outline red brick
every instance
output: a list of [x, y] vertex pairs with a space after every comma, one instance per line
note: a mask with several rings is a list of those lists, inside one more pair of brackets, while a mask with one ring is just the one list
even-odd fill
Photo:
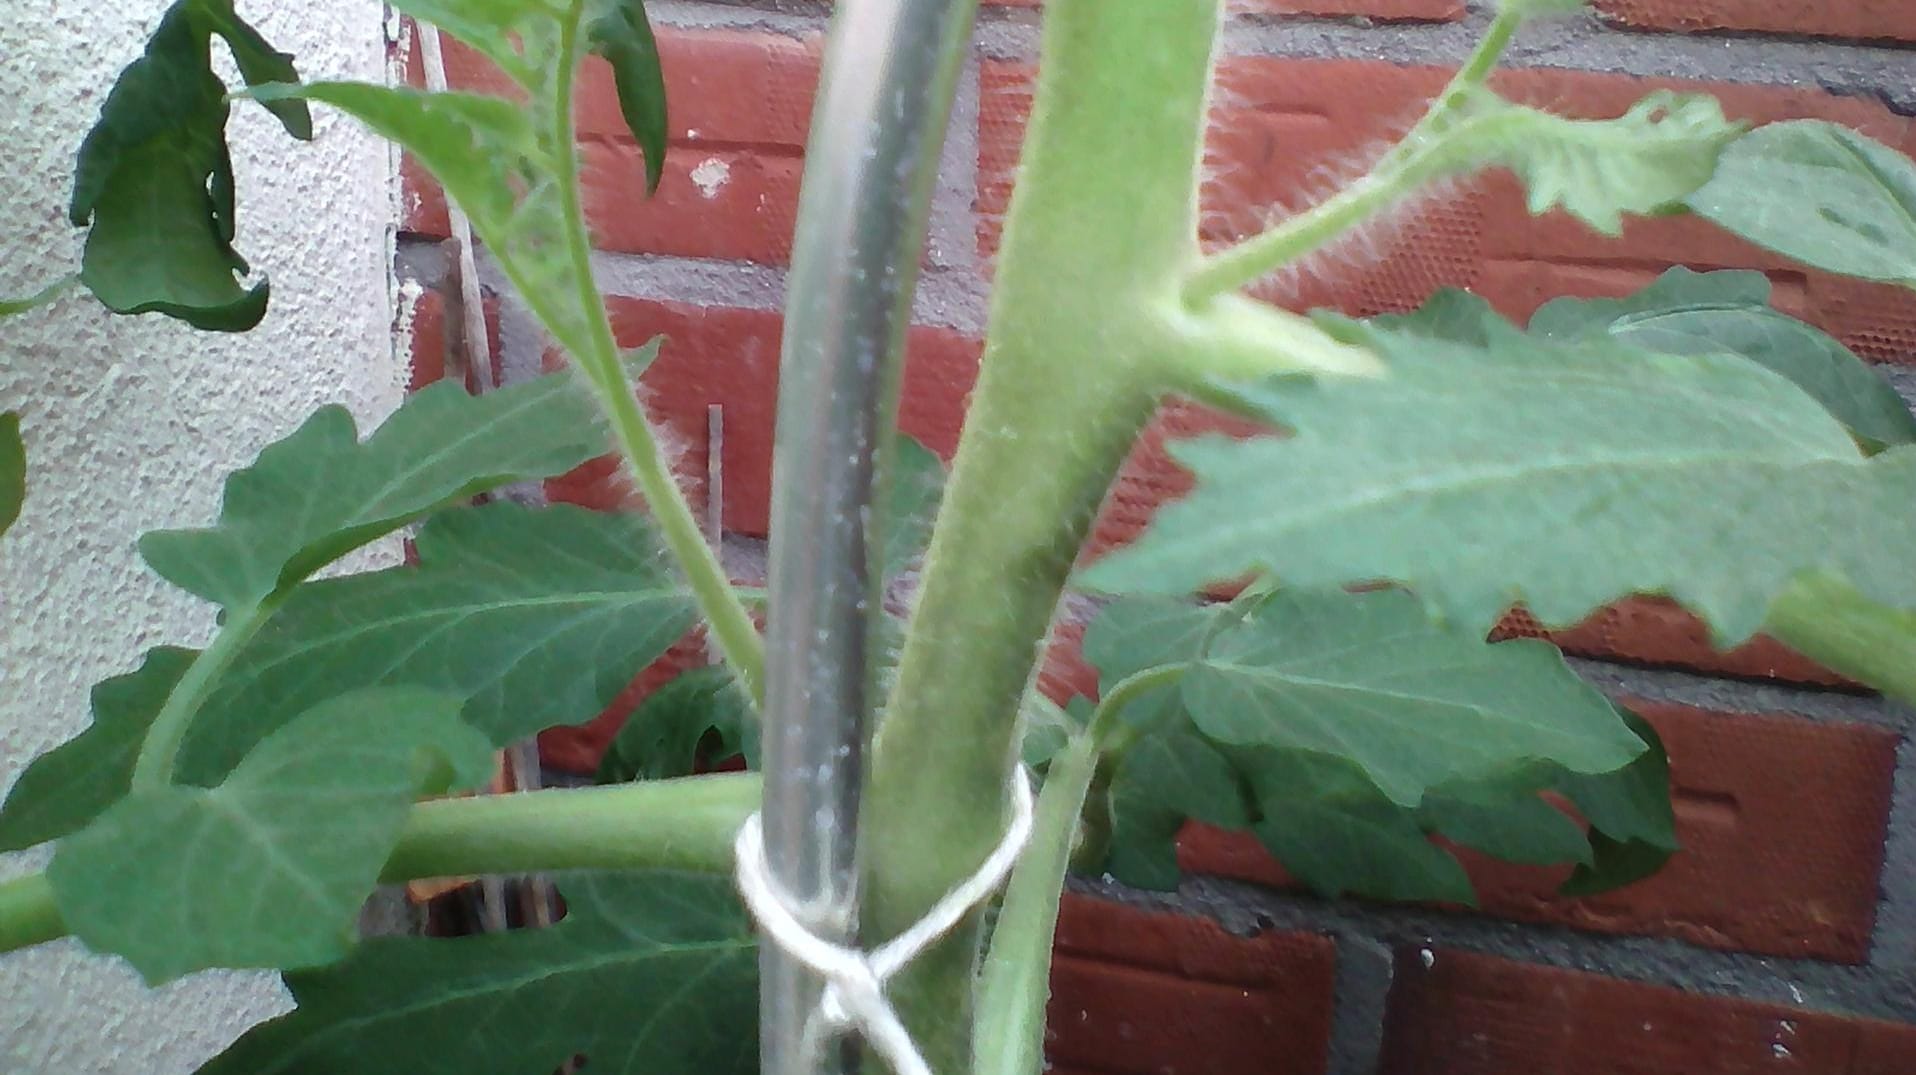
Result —
[[[446, 321], [448, 304], [445, 294], [437, 289], [429, 288], [422, 291], [411, 309], [410, 323], [395, 328], [405, 332], [410, 343], [408, 391], [416, 391], [445, 377], [449, 360], [463, 365], [463, 355], [455, 359], [450, 349], [459, 335], [448, 334]], [[482, 301], [485, 307], [493, 384], [500, 384], [503, 378], [498, 299], [488, 291], [482, 291]], [[468, 370], [466, 380], [468, 391], [477, 389]]]
[[1916, 9], [1904, 0], [1846, 0], [1830, 3], [1805, 3], [1800, 0], [1595, 0], [1596, 9], [1607, 19], [1632, 28], [1683, 31], [1747, 31], [1870, 40], [1916, 41]]
[[[1453, 21], [1461, 18], [1465, 12], [1463, 0], [1229, 0], [1228, 8], [1234, 14], [1299, 15], [1325, 17], [1363, 17], [1387, 22], [1400, 21]], [[983, 0], [987, 5], [1007, 7], [1040, 7], [1040, 0]]]
[[[616, 298], [609, 304], [620, 345], [634, 347], [659, 334], [668, 337], [657, 360], [642, 378], [642, 393], [649, 411], [677, 451], [679, 476], [691, 499], [703, 502], [708, 405], [724, 406], [725, 529], [758, 537], [767, 534], [781, 316], [774, 312]], [[977, 343], [961, 334], [945, 329], [914, 327], [909, 335], [899, 427], [949, 460], [955, 449], [964, 406], [977, 368]], [[547, 484], [553, 498], [603, 508], [626, 503], [613, 462], [604, 460]]]
[[[1476, 884], [1484, 912], [1503, 918], [1565, 925], [1594, 932], [1667, 936], [1712, 948], [1856, 963], [1865, 959], [1874, 918], [1897, 740], [1889, 731], [1860, 725], [1820, 723], [1784, 716], [1730, 715], [1659, 703], [1631, 702], [1664, 738], [1670, 757], [1681, 850], [1656, 877], [1618, 891], [1577, 901], [1554, 892], [1568, 870], [1511, 866], [1467, 850], [1460, 853]], [[1277, 885], [1290, 884], [1287, 875], [1248, 837], [1192, 826], [1180, 841], [1180, 859], [1187, 870]]]
[[[757, 32], [658, 27], [658, 37], [671, 121], [665, 172], [657, 193], [646, 197], [642, 156], [624, 126], [608, 69], [600, 60], [588, 62], [581, 75], [577, 122], [582, 145], [582, 181], [587, 214], [598, 248], [610, 251], [715, 258], [781, 264], [788, 260], [803, 153], [823, 42], [815, 36], [803, 40]], [[410, 232], [444, 235], [447, 227], [442, 192], [409, 160], [402, 168], [404, 228]], [[449, 84], [455, 88], [501, 93], [512, 89], [502, 75], [468, 50], [448, 41], [445, 51]], [[409, 77], [418, 79], [418, 61], [408, 57]]]
[[[1618, 240], [1599, 236], [1561, 213], [1531, 218], [1513, 178], [1496, 172], [1444, 196], [1434, 197], [1286, 279], [1267, 282], [1259, 292], [1295, 308], [1329, 305], [1360, 315], [1413, 307], [1440, 286], [1466, 287], [1484, 295], [1509, 316], [1526, 317], [1543, 301], [1558, 294], [1600, 295], [1635, 289], [1673, 262], [1700, 268], [1746, 267], [1764, 270], [1778, 283], [1778, 305], [1829, 329], [1867, 357], [1880, 361], [1916, 362], [1916, 299], [1897, 291], [1811, 273], [1692, 219], [1634, 220]], [[1406, 128], [1448, 76], [1444, 69], [1365, 62], [1233, 57], [1220, 66], [1220, 101], [1210, 138], [1202, 236], [1210, 245], [1248, 234], [1273, 210], [1296, 210], [1325, 194], [1375, 156], [1378, 147]], [[1916, 123], [1875, 103], [1807, 88], [1693, 82], [1542, 69], [1501, 72], [1496, 85], [1513, 98], [1585, 118], [1617, 115], [1654, 88], [1714, 93], [1733, 116], [1757, 123], [1816, 117], [1846, 124], [1892, 145], [1916, 148]], [[981, 73], [980, 157], [977, 202], [981, 253], [994, 253], [1029, 103], [1029, 66], [987, 62]]]
[[1469, 952], [1441, 949], [1401, 951], [1392, 991], [1380, 1075], [1495, 1075], [1537, 1072], [1565, 1075], [1738, 1075], [1761, 1071], [1835, 1075], [1885, 1075], [1916, 1070], [1916, 1035], [1909, 1026], [1626, 981], [1594, 974], [1532, 965]]
[[1336, 950], [1333, 941], [1313, 934], [1269, 932], [1250, 937], [1234, 937], [1210, 920], [1141, 910], [1070, 894], [1064, 898], [1057, 935], [1047, 1029], [1047, 1071], [1099, 1072], [1103, 1075], [1235, 1075], [1252, 1070], [1270, 1075], [1317, 1075], [1325, 1070], [1328, 1056]]

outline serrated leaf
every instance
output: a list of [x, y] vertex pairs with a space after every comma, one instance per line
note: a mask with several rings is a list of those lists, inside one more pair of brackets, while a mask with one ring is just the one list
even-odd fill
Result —
[[1616, 300], [1559, 299], [1545, 305], [1531, 320], [1530, 332], [1561, 340], [1605, 335], [1648, 351], [1681, 355], [1723, 353], [1741, 356], [1787, 377], [1825, 407], [1871, 449], [1916, 442], [1916, 419], [1888, 381], [1832, 336], [1769, 307], [1770, 281], [1760, 273], [1740, 271], [1700, 273], [1676, 266], [1634, 296]]
[[10, 790], [0, 812], [0, 851], [21, 850], [77, 831], [126, 793], [135, 761], [152, 722], [173, 689], [197, 655], [195, 650], [161, 647], [149, 651], [138, 671], [100, 681], [91, 691], [92, 723], [83, 733], [34, 759]]
[[1579, 866], [1559, 888], [1564, 895], [1581, 896], [1604, 892], [1641, 880], [1657, 872], [1680, 847], [1676, 834], [1667, 752], [1653, 725], [1621, 705], [1617, 713], [1649, 748], [1628, 766], [1614, 773], [1591, 775], [1558, 773], [1551, 787], [1565, 796], [1590, 824], [1591, 862]]
[[590, 51], [606, 59], [612, 68], [615, 89], [624, 121], [642, 150], [647, 179], [647, 193], [655, 193], [662, 176], [662, 167], [667, 150], [668, 126], [665, 86], [656, 42], [641, 0], [589, 0], [584, 26]]
[[1125, 885], [1158, 890], [1174, 890], [1180, 876], [1174, 841], [1187, 818], [1230, 829], [1245, 829], [1253, 821], [1244, 784], [1229, 760], [1201, 737], [1180, 729], [1169, 729], [1141, 738], [1123, 756], [1110, 786], [1111, 837], [1106, 870]]
[[1431, 842], [1410, 813], [1383, 797], [1355, 766], [1338, 759], [1294, 751], [1259, 750], [1254, 759], [1237, 761], [1250, 780], [1262, 817], [1252, 828], [1259, 839], [1292, 874], [1323, 896], [1334, 898], [1347, 892], [1387, 900], [1438, 900], [1474, 907], [1476, 896], [1461, 865], [1445, 850]]
[[1916, 288], [1916, 164], [1898, 151], [1839, 125], [1821, 121], [1803, 120], [1767, 125], [1740, 138], [1722, 156], [1713, 180], [1688, 198], [1689, 208], [1737, 235], [1821, 270]]
[[491, 744], [458, 720], [459, 699], [411, 688], [349, 693], [315, 708], [265, 739], [218, 787], [169, 786], [137, 789], [61, 844], [47, 872], [65, 923], [92, 949], [122, 955], [153, 985], [210, 967], [298, 967], [324, 964], [343, 956], [354, 942], [356, 916], [396, 841], [414, 796], [479, 785], [491, 776]]
[[415, 538], [418, 565], [307, 583], [295, 590], [271, 620], [239, 654], [201, 708], [180, 749], [176, 771], [188, 782], [216, 782], [261, 739], [296, 714], [342, 691], [378, 686], [416, 686], [461, 698], [464, 720], [500, 747], [549, 727], [589, 720], [693, 624], [693, 601], [660, 556], [652, 530], [642, 516], [593, 512], [567, 505], [534, 510], [504, 501], [437, 513]]
[[[727, 669], [715, 666], [689, 670], [647, 696], [628, 718], [602, 756], [595, 780], [602, 784], [689, 776], [699, 771], [702, 763], [743, 755], [749, 768], [758, 767], [758, 723], [750, 702]], [[709, 740], [713, 749], [704, 749]]]
[[1392, 369], [1381, 380], [1277, 380], [1219, 390], [1241, 411], [1296, 430], [1289, 439], [1236, 441], [1213, 437], [1173, 445], [1173, 455], [1198, 476], [1193, 495], [1162, 510], [1140, 542], [1091, 566], [1083, 584], [1109, 591], [1178, 592], [1263, 569], [1297, 586], [1340, 586], [1387, 579], [1407, 585], [1463, 632], [1487, 632], [1508, 607], [1521, 602], [1548, 626], [1564, 626], [1629, 593], [1666, 593], [1708, 620], [1719, 645], [1731, 645], [1755, 633], [1775, 593], [1800, 572], [1832, 564], [1875, 601], [1916, 609], [1916, 576], [1873, 535], [1907, 530], [1916, 493], [1916, 451], [1900, 447], [1866, 459], [1850, 435], [1821, 405], [1783, 378], [1734, 355], [1655, 355], [1615, 341], [1552, 342], [1509, 331], [1485, 348], [1375, 327], [1364, 330]]
[[726, 879], [665, 873], [630, 875], [573, 875], [559, 878], [569, 913], [554, 927], [446, 940], [407, 938], [370, 940], [339, 966], [287, 975], [298, 1010], [253, 1029], [201, 1070], [201, 1075], [413, 1075], [427, 1071], [483, 1071], [491, 1075], [546, 1075], [580, 1052], [595, 1075], [651, 1075], [657, 1071], [744, 1075], [757, 1071], [757, 953], [753, 934]]
[[26, 462], [24, 441], [20, 431], [19, 415], [13, 412], [0, 413], [0, 536], [4, 534], [19, 517], [26, 493]]
[[[1087, 628], [1082, 643], [1082, 654], [1099, 672], [1100, 693], [1108, 693], [1127, 677], [1160, 666], [1183, 664], [1196, 658], [1204, 641], [1211, 636], [1223, 608], [1167, 597], [1146, 596], [1116, 600], [1106, 605]], [[1125, 723], [1137, 728], [1163, 727], [1182, 706], [1179, 685], [1167, 684], [1138, 694], [1116, 714]]]
[[1743, 125], [1728, 121], [1715, 98], [1659, 91], [1643, 99], [1621, 117], [1607, 120], [1576, 120], [1511, 103], [1484, 89], [1467, 98], [1446, 134], [1446, 156], [1476, 164], [1493, 163], [1508, 168], [1525, 183], [1529, 211], [1537, 215], [1559, 207], [1604, 235], [1620, 235], [1624, 214], [1647, 215], [1671, 211], [1711, 179], [1719, 153], [1743, 132]]
[[528, 31], [558, 21], [559, 9], [545, 0], [389, 0], [392, 8], [417, 20], [430, 23], [481, 53], [504, 73], [526, 88], [536, 87], [541, 77], [538, 65], [530, 61], [519, 46]]
[[362, 444], [350, 413], [340, 406], [323, 407], [291, 435], [267, 447], [254, 464], [227, 479], [220, 522], [210, 529], [151, 532], [141, 539], [140, 551], [155, 571], [181, 588], [231, 608], [254, 606], [348, 552], [433, 511], [499, 485], [562, 473], [605, 450], [600, 422], [589, 401], [562, 372], [475, 398], [445, 381], [415, 394]]
[[1591, 774], [1620, 768], [1642, 751], [1644, 744], [1617, 721], [1608, 702], [1569, 670], [1553, 646], [1528, 640], [1496, 644], [1431, 624], [1413, 596], [1397, 591], [1333, 593], [1280, 592], [1246, 620], [1220, 633], [1206, 655], [1194, 661], [1179, 685], [1182, 703], [1198, 730], [1217, 743], [1309, 752], [1351, 761], [1394, 802], [1415, 807], [1430, 788], [1494, 776], [1544, 761]]
[[515, 282], [556, 340], [571, 354], [587, 353], [590, 320], [600, 314], [569, 301], [576, 291], [570, 263], [564, 255], [564, 215], [551, 160], [526, 105], [487, 95], [453, 92], [427, 93], [411, 89], [346, 82], [325, 82], [295, 86], [266, 87], [253, 92], [259, 100], [304, 99], [326, 103], [347, 112], [376, 133], [404, 147], [440, 182], [448, 196], [466, 213], [478, 238], [515, 273]]
[[1510, 794], [1495, 786], [1465, 786], [1432, 790], [1419, 807], [1418, 816], [1422, 827], [1507, 862], [1535, 865], [1551, 865], [1569, 862], [1584, 866], [1592, 862], [1593, 852], [1584, 830], [1565, 814], [1536, 796], [1534, 789], [1522, 789]]
[[[264, 279], [248, 288], [242, 282], [248, 266], [232, 246], [236, 230], [232, 167], [225, 137], [226, 87], [211, 70], [211, 36], [224, 36], [248, 84], [297, 78], [289, 58], [277, 52], [233, 12], [229, 0], [182, 0], [167, 11], [141, 58], [122, 71], [80, 151], [69, 215], [75, 226], [91, 225], [82, 259], [81, 281], [109, 308], [125, 314], [160, 312], [206, 330], [243, 331], [258, 323], [265, 311], [270, 288]], [[272, 108], [290, 134], [311, 138], [310, 118], [301, 103], [289, 100]]]

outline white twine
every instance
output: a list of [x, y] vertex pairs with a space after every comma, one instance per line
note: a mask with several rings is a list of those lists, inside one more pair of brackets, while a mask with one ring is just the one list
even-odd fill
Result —
[[735, 844], [737, 882], [745, 902], [769, 941], [820, 976], [826, 984], [805, 1028], [805, 1047], [820, 1050], [836, 1035], [856, 1030], [897, 1075], [934, 1075], [885, 995], [884, 984], [994, 892], [1005, 880], [1030, 837], [1033, 825], [1033, 792], [1022, 765], [1015, 770], [1010, 781], [1014, 815], [1001, 841], [975, 872], [949, 891], [908, 929], [870, 951], [838, 945], [815, 934], [792, 911], [792, 898], [772, 882], [765, 862], [761, 817], [755, 811], [740, 829]]

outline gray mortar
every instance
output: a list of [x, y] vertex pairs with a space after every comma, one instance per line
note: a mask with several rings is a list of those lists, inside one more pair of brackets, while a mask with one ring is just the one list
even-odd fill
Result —
[[[1593, 15], [1549, 21], [1528, 27], [1506, 55], [1506, 66], [1572, 69], [1757, 84], [1816, 87], [1841, 95], [1870, 97], [1905, 115], [1916, 114], [1916, 80], [1910, 76], [1911, 53], [1896, 48], [1777, 36], [1689, 35], [1648, 35], [1609, 28]], [[1223, 35], [1225, 53], [1301, 58], [1377, 60], [1405, 65], [1456, 66], [1473, 50], [1488, 22], [1488, 13], [1481, 10], [1456, 23], [1364, 25], [1363, 20], [1256, 16], [1233, 18]], [[1030, 12], [988, 13], [981, 19], [979, 47], [987, 57], [1028, 61], [1037, 57], [1037, 25]]]
[[[1670, 939], [1604, 936], [1462, 914], [1314, 899], [1211, 878], [1190, 879], [1178, 893], [1149, 893], [1084, 879], [1072, 880], [1073, 889], [1148, 908], [1205, 915], [1242, 934], [1273, 927], [1318, 932], [1339, 942], [1331, 1070], [1337, 1075], [1368, 1075], [1375, 1069], [1396, 949], [1460, 949], [1717, 995], [1910, 1022], [1916, 1015], [1916, 714], [1872, 697], [1572, 660], [1579, 672], [1604, 691], [1736, 713], [1784, 713], [1821, 721], [1852, 721], [1902, 733], [1882, 879], [1883, 891], [1868, 965], [1858, 967], [1712, 951]], [[1882, 102], [1900, 114], [1916, 114], [1916, 58], [1909, 50], [1773, 36], [1634, 34], [1585, 16], [1529, 28], [1509, 55], [1512, 66], [1574, 69], [1820, 89]], [[923, 274], [914, 311], [919, 321], [982, 334], [988, 295], [974, 241], [979, 58], [1033, 60], [1037, 55], [1038, 13], [1030, 10], [986, 9], [980, 15], [975, 52], [963, 75], [931, 209], [929, 272]], [[1456, 65], [1471, 51], [1488, 19], [1485, 3], [1461, 23], [1375, 25], [1360, 19], [1237, 17], [1223, 32], [1225, 52], [1281, 57], [1371, 59], [1403, 64]], [[599, 254], [594, 266], [608, 294], [772, 310], [782, 302], [786, 273], [779, 268], [685, 258]], [[756, 30], [803, 38], [824, 31], [832, 7], [812, 0], [768, 0], [736, 5], [660, 0], [647, 6], [652, 18], [673, 26]], [[538, 371], [543, 335], [512, 299], [503, 314], [508, 382]], [[397, 253], [401, 274], [428, 280], [443, 272], [444, 254], [435, 243], [405, 242]], [[741, 578], [763, 578], [764, 542], [727, 536], [724, 560]], [[1916, 401], [1916, 371], [1893, 369], [1886, 374], [1906, 400]], [[1067, 618], [1086, 618], [1095, 604], [1078, 600], [1066, 610]], [[510, 294], [488, 265], [486, 281], [502, 294]]]

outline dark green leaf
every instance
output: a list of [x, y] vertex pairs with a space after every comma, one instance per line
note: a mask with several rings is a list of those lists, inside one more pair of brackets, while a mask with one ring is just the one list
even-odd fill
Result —
[[1466, 786], [1432, 790], [1417, 811], [1422, 827], [1508, 862], [1539, 865], [1573, 862], [1581, 866], [1592, 862], [1592, 852], [1584, 830], [1563, 813], [1537, 796], [1533, 788], [1507, 792], [1493, 785]]
[[387, 688], [344, 695], [311, 710], [266, 739], [217, 787], [172, 786], [137, 789], [61, 844], [48, 871], [65, 924], [92, 949], [122, 955], [153, 985], [209, 967], [298, 967], [324, 964], [343, 956], [353, 944], [356, 917], [397, 839], [415, 795], [476, 786], [491, 777], [491, 744], [458, 720], [459, 699], [420, 690]]
[[100, 681], [91, 691], [93, 722], [83, 733], [34, 759], [9, 792], [0, 814], [0, 851], [18, 850], [63, 836], [81, 828], [123, 796], [129, 786], [133, 766], [152, 721], [198, 652], [163, 646], [150, 651], [138, 671]]
[[1043, 773], [1051, 762], [1088, 723], [1093, 707], [1090, 699], [1074, 696], [1062, 707], [1037, 690], [1028, 689], [1022, 708], [1021, 760], [1035, 772]]
[[[1083, 656], [1100, 672], [1100, 693], [1108, 693], [1129, 676], [1160, 666], [1184, 664], [1196, 658], [1218, 623], [1222, 608], [1169, 597], [1146, 596], [1116, 600], [1106, 605], [1087, 628], [1082, 645]], [[1135, 728], [1163, 727], [1182, 706], [1178, 685], [1170, 684], [1140, 693], [1118, 713], [1118, 718]]]
[[610, 62], [623, 119], [642, 150], [647, 177], [647, 193], [656, 191], [661, 178], [668, 133], [665, 87], [656, 43], [641, 0], [589, 0], [585, 25], [586, 37], [592, 51]]
[[1223, 631], [1180, 682], [1182, 701], [1197, 729], [1217, 743], [1310, 752], [1350, 761], [1394, 801], [1414, 808], [1430, 788], [1510, 773], [1545, 761], [1578, 772], [1607, 772], [1629, 763], [1645, 746], [1616, 717], [1610, 704], [1569, 670], [1553, 646], [1529, 640], [1495, 644], [1430, 623], [1413, 595], [1389, 590], [1357, 594], [1280, 592], [1244, 621]]
[[757, 954], [751, 927], [738, 907], [728, 878], [658, 873], [631, 875], [576, 875], [560, 878], [569, 914], [553, 928], [445, 940], [408, 938], [371, 940], [337, 967], [287, 975], [298, 1010], [254, 1029], [201, 1070], [201, 1075], [418, 1075], [423, 1072], [484, 1072], [488, 1075], [546, 1075], [577, 1053], [585, 1053], [592, 1075], [652, 1075], [663, 1072], [744, 1075], [757, 1072]]
[[1143, 737], [1124, 754], [1110, 787], [1111, 841], [1106, 869], [1120, 881], [1138, 887], [1162, 890], [1175, 889], [1179, 876], [1175, 840], [1187, 817], [1229, 829], [1245, 829], [1252, 821], [1245, 786], [1229, 760], [1201, 737], [1174, 728]]
[[882, 517], [882, 556], [885, 578], [895, 577], [913, 565], [922, 555], [929, 541], [944, 487], [945, 471], [941, 458], [916, 440], [900, 432], [895, 438], [886, 479]]
[[1687, 200], [1691, 209], [1738, 235], [1814, 267], [1838, 273], [1916, 288], [1916, 166], [1903, 154], [1837, 124], [1804, 120], [1768, 125], [1745, 135], [1722, 154], [1714, 179]]
[[749, 767], [756, 768], [758, 756], [758, 724], [750, 702], [727, 669], [715, 666], [689, 670], [648, 696], [628, 718], [601, 759], [596, 778], [600, 784], [689, 776], [699, 771], [702, 765], [743, 754]]
[[[225, 136], [227, 87], [211, 71], [210, 39], [216, 32], [227, 40], [244, 78], [251, 84], [296, 79], [289, 57], [275, 51], [233, 12], [229, 0], [180, 0], [163, 18], [142, 56], [122, 72], [80, 151], [70, 212], [74, 225], [91, 225], [82, 260], [81, 280], [109, 309], [128, 314], [160, 312], [207, 330], [242, 331], [256, 325], [265, 312], [269, 289], [264, 278], [250, 288], [243, 285], [247, 264], [232, 247], [236, 227], [232, 170]], [[311, 137], [310, 118], [301, 102], [287, 101], [270, 106], [289, 132], [302, 139]]]
[[1225, 389], [1238, 409], [1296, 430], [1287, 440], [1207, 438], [1173, 445], [1173, 454], [1198, 476], [1192, 496], [1161, 511], [1141, 541], [1092, 565], [1083, 581], [1110, 591], [1180, 592], [1261, 569], [1298, 586], [1339, 586], [1382, 580], [1402, 582], [1467, 634], [1485, 633], [1512, 604], [1522, 603], [1547, 625], [1566, 625], [1631, 592], [1665, 593], [1702, 615], [1725, 646], [1747, 638], [1759, 627], [1774, 596], [1801, 571], [1831, 566], [1880, 603], [1916, 609], [1916, 576], [1878, 537], [1910, 529], [1916, 497], [1916, 452], [1905, 446], [1868, 458], [1824, 407], [1780, 376], [1733, 355], [1657, 355], [1613, 340], [1560, 342], [1501, 329], [1486, 348], [1383, 328], [1361, 329], [1392, 368], [1383, 380], [1282, 380]]
[[1350, 893], [1386, 900], [1436, 900], [1474, 906], [1475, 898], [1469, 879], [1454, 857], [1430, 841], [1411, 813], [1386, 799], [1353, 765], [1333, 758], [1292, 751], [1257, 750], [1252, 759], [1239, 758], [1238, 766], [1250, 779], [1263, 818], [1253, 828], [1259, 838], [1288, 871], [1326, 898]]
[[1569, 800], [1591, 825], [1588, 836], [1594, 861], [1579, 867], [1560, 889], [1568, 896], [1589, 895], [1618, 888], [1655, 874], [1679, 848], [1671, 800], [1668, 758], [1663, 743], [1650, 723], [1627, 709], [1618, 706], [1619, 715], [1650, 748], [1623, 769], [1613, 773], [1591, 775], [1559, 773], [1551, 786]]
[[662, 654], [693, 622], [693, 602], [670, 572], [644, 517], [561, 506], [534, 510], [504, 501], [438, 513], [418, 532], [417, 565], [303, 584], [238, 656], [200, 710], [180, 749], [177, 772], [188, 782], [215, 782], [267, 734], [301, 711], [343, 691], [376, 686], [417, 686], [461, 698], [466, 721], [499, 747], [554, 726], [594, 718], [641, 669]]
[[141, 553], [157, 572], [183, 589], [230, 607], [251, 607], [343, 555], [436, 509], [508, 482], [559, 474], [605, 450], [597, 412], [564, 372], [482, 396], [469, 396], [457, 385], [440, 382], [414, 395], [362, 444], [349, 413], [338, 405], [322, 408], [294, 433], [264, 450], [254, 464], [227, 479], [220, 523], [211, 529], [149, 532], [140, 542]]
[[26, 493], [26, 462], [24, 441], [20, 432], [19, 414], [12, 412], [0, 413], [0, 535], [4, 534], [19, 517]]
[[1649, 351], [1681, 355], [1722, 353], [1742, 356], [1788, 378], [1824, 406], [1872, 449], [1916, 442], [1916, 419], [1888, 381], [1833, 337], [1770, 308], [1770, 282], [1762, 273], [1736, 271], [1697, 273], [1677, 266], [1639, 293], [1621, 300], [1559, 299], [1544, 306], [1531, 321], [1530, 332], [1561, 340], [1607, 336]]

